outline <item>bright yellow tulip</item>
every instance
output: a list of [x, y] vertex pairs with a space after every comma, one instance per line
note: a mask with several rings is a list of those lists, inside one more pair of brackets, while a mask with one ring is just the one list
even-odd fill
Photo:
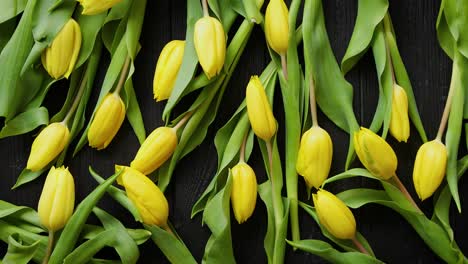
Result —
[[67, 168], [62, 167], [58, 168], [52, 167], [48, 174], [39, 200], [38, 209], [39, 218], [42, 225], [50, 231], [54, 232], [63, 228], [73, 213], [74, 207], [75, 196], [74, 181], [73, 177]]
[[357, 154], [361, 162], [367, 170], [368, 170], [375, 176], [382, 179], [387, 180], [394, 176], [397, 168], [397, 158], [395, 153], [389, 144], [382, 138], [370, 130], [362, 127], [359, 131], [354, 133], [354, 146]]
[[354, 239], [356, 232], [356, 222], [353, 214], [349, 208], [337, 197], [331, 193], [322, 189], [320, 189], [317, 194], [313, 194], [313, 199], [315, 207], [319, 220], [320, 224], [326, 228], [334, 237], [341, 239]]
[[445, 145], [437, 139], [432, 141], [424, 143], [419, 149], [416, 156], [413, 173], [413, 180], [416, 191], [420, 199], [424, 200], [431, 196], [437, 189], [443, 181], [446, 169], [447, 157], [447, 150]]
[[206, 16], [201, 18], [196, 22], [194, 30], [194, 43], [196, 51], [200, 64], [209, 80], [220, 73], [224, 65], [226, 49], [226, 38], [223, 26], [216, 18]]
[[331, 165], [333, 153], [333, 147], [331, 139], [328, 133], [323, 129], [318, 126], [313, 126], [302, 135], [296, 166], [297, 173], [304, 177], [306, 183], [308, 188], [312, 188], [312, 186], [318, 189], [328, 176]]
[[288, 48], [289, 34], [289, 18], [288, 9], [286, 5], [283, 0], [271, 0], [267, 6], [265, 17], [265, 32], [267, 41], [269, 46], [276, 52], [281, 55], [286, 54]]
[[263, 86], [261, 82], [257, 76], [252, 76], [248, 84], [246, 91], [246, 101], [248, 116], [253, 130], [256, 135], [266, 141], [268, 141], [275, 135], [277, 128], [277, 124]]
[[118, 184], [124, 187], [128, 197], [137, 208], [144, 223], [148, 225], [154, 225], [162, 227], [166, 227], [169, 212], [169, 208], [167, 200], [159, 188], [146, 176], [133, 168], [121, 166], [116, 166], [116, 171], [122, 169], [124, 170], [117, 179]]
[[30, 154], [27, 163], [27, 169], [34, 171], [38, 171], [44, 168], [60, 154], [68, 143], [70, 139], [70, 135], [68, 127], [63, 123], [51, 123], [44, 129], [43, 129], [35, 139], [32, 145]]
[[408, 114], [408, 100], [407, 95], [404, 89], [400, 85], [395, 84], [393, 90], [392, 107], [391, 114], [391, 118], [389, 130], [391, 135], [400, 142], [407, 142], [410, 134], [410, 124]]
[[150, 174], [160, 167], [165, 161], [169, 159], [175, 150], [177, 146], [178, 140], [176, 130], [172, 128], [168, 127], [159, 127], [152, 132], [146, 139], [140, 147], [135, 157], [130, 166], [135, 169], [146, 175]]
[[88, 140], [90, 146], [99, 150], [106, 148], [110, 143], [113, 139], [119, 130], [125, 118], [126, 113], [126, 109], [124, 103], [118, 94], [114, 93], [107, 94], [98, 108], [91, 124], [88, 133]]
[[154, 98], [157, 101], [165, 100], [169, 98], [172, 92], [178, 72], [182, 63], [184, 53], [185, 41], [174, 40], [165, 45], [165, 46], [161, 52], [159, 57], [155, 71], [153, 82], [153, 90]]
[[51, 77], [55, 79], [59, 79], [63, 77], [68, 78], [74, 69], [76, 61], [77, 61], [81, 46], [82, 38], [80, 27], [78, 23], [74, 19], [70, 19], [56, 36], [50, 46], [45, 49], [41, 56], [42, 64]]
[[253, 170], [249, 165], [244, 162], [240, 162], [231, 169], [232, 180], [231, 201], [235, 217], [239, 224], [245, 222], [252, 214], [255, 208], [257, 196], [257, 183], [256, 176]]
[[111, 8], [115, 5], [121, 2], [123, 0], [77, 0], [81, 5], [83, 8], [82, 14], [87, 15], [93, 15], [101, 13]]

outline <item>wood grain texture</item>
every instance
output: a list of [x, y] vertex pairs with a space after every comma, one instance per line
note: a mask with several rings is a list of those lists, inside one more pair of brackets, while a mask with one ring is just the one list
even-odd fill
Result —
[[[213, 141], [216, 131], [228, 120], [244, 97], [245, 89], [250, 75], [259, 74], [269, 61], [262, 31], [257, 26], [227, 89], [218, 116], [208, 132], [206, 140], [191, 154], [180, 162], [175, 172], [173, 180], [166, 193], [170, 204], [170, 219], [197, 260], [201, 261], [205, 245], [210, 233], [207, 227], [202, 227], [200, 215], [190, 220], [191, 207], [205, 189], [216, 171], [216, 152]], [[418, 0], [414, 1], [390, 1], [390, 11], [397, 36], [397, 42], [411, 80], [423, 123], [430, 138], [435, 136], [448, 89], [451, 70], [451, 63], [437, 44], [435, 25], [439, 1], [433, 0]], [[164, 1], [148, 1], [141, 42], [142, 48], [136, 60], [136, 70], [133, 80], [145, 123], [148, 132], [163, 124], [161, 117], [164, 104], [154, 102], [152, 94], [152, 83], [155, 65], [159, 53], [167, 41], [184, 38], [185, 32], [186, 5], [184, 0]], [[371, 205], [354, 211], [360, 232], [368, 239], [378, 257], [387, 263], [440, 263], [438, 259], [425, 245], [403, 218], [387, 208]], [[77, 200], [82, 199], [97, 185], [88, 173], [88, 166], [92, 166], [99, 173], [106, 176], [111, 174], [115, 164], [128, 164], [138, 149], [138, 142], [127, 121], [107, 150], [99, 152], [86, 147], [73, 159], [69, 159], [66, 163], [75, 177]], [[36, 208], [45, 176], [15, 191], [10, 190], [21, 170], [25, 166], [34, 133], [0, 140], [0, 163], [2, 182], [0, 186], [0, 199]], [[253, 217], [241, 226], [232, 221], [232, 233], [235, 257], [239, 263], [266, 263], [263, 242], [266, 227], [266, 209], [259, 199]], [[359, 123], [365, 126], [370, 124], [377, 103], [378, 85], [372, 53], [368, 53], [346, 77], [354, 85], [354, 109]], [[353, 28], [357, 10], [357, 1], [325, 0], [324, 5], [326, 23], [332, 47], [338, 60], [343, 56]], [[401, 144], [389, 139], [399, 158], [398, 174], [411, 193], [416, 198], [411, 178], [414, 159], [421, 142], [412, 126], [411, 136], [408, 144]], [[341, 172], [344, 166], [349, 136], [334, 126], [323, 114], [319, 112], [319, 121], [330, 133], [334, 142], [334, 158], [331, 174]], [[465, 194], [468, 189], [467, 182], [463, 180], [459, 183], [464, 215], [452, 210], [451, 217], [458, 244], [464, 252], [468, 252], [468, 241], [466, 237], [468, 201]], [[138, 227], [131, 215], [106, 195], [99, 205], [129, 226]], [[325, 239], [312, 219], [301, 210], [300, 217], [302, 238], [312, 238]], [[140, 263], [168, 263], [154, 244], [148, 242], [142, 246]], [[66, 83], [52, 89], [45, 103], [52, 113], [58, 110], [66, 95]], [[325, 263], [315, 256], [287, 248], [286, 263]], [[330, 185], [332, 193], [359, 186], [379, 188], [378, 184], [363, 178]], [[255, 146], [251, 163], [261, 183], [266, 179], [258, 147]], [[94, 104], [109, 61], [107, 53], [102, 59], [90, 107]], [[280, 94], [278, 90], [275, 100], [275, 114], [281, 126], [283, 119]], [[432, 205], [430, 199], [421, 205], [427, 215], [431, 214]], [[101, 253], [100, 257], [117, 258], [111, 249]], [[304, 182], [300, 178], [300, 199], [305, 200]], [[284, 127], [279, 129], [279, 140], [284, 140]], [[182, 104], [176, 108], [176, 112], [182, 112], [187, 105]], [[0, 254], [4, 254], [6, 247], [3, 243]], [[96, 218], [91, 218], [90, 222], [97, 222]], [[280, 142], [280, 147], [284, 150], [284, 144]]]

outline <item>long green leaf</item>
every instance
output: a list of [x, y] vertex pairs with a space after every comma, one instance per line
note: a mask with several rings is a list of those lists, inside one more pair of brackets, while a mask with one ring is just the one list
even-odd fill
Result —
[[0, 10], [2, 10], [0, 13], [0, 24], [4, 23], [4, 22], [13, 18], [22, 12], [25, 8], [28, 1], [26, 0], [4, 0], [0, 2]]
[[152, 233], [151, 237], [154, 242], [161, 250], [170, 262], [176, 264], [195, 264], [197, 263], [185, 245], [173, 235], [162, 229], [156, 226], [151, 226], [145, 225], [145, 228]]
[[7, 252], [3, 259], [3, 264], [28, 264], [33, 257], [38, 249], [39, 243], [41, 241], [36, 241], [35, 243], [28, 245], [24, 245], [20, 240], [18, 236], [9, 236], [8, 248]]

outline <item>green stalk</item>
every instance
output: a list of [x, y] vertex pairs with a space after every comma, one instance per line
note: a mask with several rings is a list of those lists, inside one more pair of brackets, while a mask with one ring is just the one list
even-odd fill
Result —
[[290, 221], [292, 240], [296, 241], [300, 240], [300, 236], [298, 214], [298, 196], [297, 192], [298, 184], [298, 178], [296, 170], [296, 161], [300, 142], [301, 130], [301, 117], [299, 108], [299, 104], [301, 89], [301, 79], [296, 42], [296, 21], [299, 8], [301, 4], [301, 0], [293, 0], [290, 7], [289, 20], [289, 45], [287, 55], [287, 64], [288, 74], [287, 85], [281, 85], [285, 115], [286, 131], [286, 141], [285, 143], [286, 153], [285, 157], [286, 161], [285, 168], [287, 195], [290, 202]]

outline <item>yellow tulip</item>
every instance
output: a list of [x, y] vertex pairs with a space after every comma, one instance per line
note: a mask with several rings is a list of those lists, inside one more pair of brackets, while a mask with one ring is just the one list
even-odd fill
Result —
[[327, 231], [331, 233], [335, 237], [341, 239], [354, 239], [356, 232], [356, 224], [354, 216], [350, 209], [337, 197], [331, 193], [327, 191], [320, 189], [317, 194], [313, 194], [313, 199], [315, 207], [319, 220], [320, 224], [325, 227]]
[[265, 17], [265, 32], [267, 41], [269, 46], [276, 52], [281, 55], [286, 54], [288, 48], [289, 34], [289, 18], [288, 9], [286, 5], [283, 0], [271, 0], [267, 6]]
[[413, 180], [416, 191], [420, 199], [424, 200], [431, 196], [435, 192], [442, 182], [446, 171], [447, 155], [447, 150], [445, 145], [440, 140], [433, 140], [425, 143], [420, 147], [417, 153], [413, 173]]
[[391, 117], [390, 125], [389, 129], [392, 136], [400, 142], [406, 142], [409, 137], [410, 133], [410, 126], [408, 114], [408, 102], [407, 95], [404, 89], [400, 85], [395, 84], [393, 90]]
[[94, 15], [106, 11], [122, 1], [123, 0], [77, 0], [81, 5], [83, 8], [82, 14], [85, 15]]
[[248, 84], [246, 91], [246, 101], [248, 116], [253, 130], [256, 135], [266, 141], [269, 141], [275, 134], [277, 129], [277, 125], [269, 102], [262, 84], [258, 77], [259, 76], [252, 76]]
[[55, 79], [59, 79], [63, 77], [68, 78], [74, 69], [76, 61], [77, 61], [81, 46], [82, 38], [80, 27], [78, 23], [73, 19], [69, 19], [69, 21], [65, 24], [61, 30], [56, 36], [51, 45], [44, 50], [41, 57], [43, 66], [49, 74], [49, 75]]
[[48, 174], [39, 200], [38, 209], [38, 214], [42, 225], [50, 231], [54, 232], [63, 228], [73, 213], [74, 207], [75, 196], [74, 181], [73, 177], [67, 168], [62, 167], [58, 168], [52, 167]]
[[361, 127], [360, 131], [354, 133], [354, 146], [357, 154], [361, 162], [365, 167], [368, 170], [376, 177], [386, 180], [390, 179], [396, 172], [398, 160], [395, 153], [389, 144], [382, 138], [370, 130], [365, 128]]
[[118, 184], [124, 187], [128, 197], [137, 208], [144, 223], [150, 225], [154, 225], [162, 227], [166, 227], [169, 212], [169, 208], [167, 200], [159, 188], [146, 176], [140, 172], [130, 167], [116, 166], [116, 171], [122, 169], [124, 170], [117, 179]]
[[231, 169], [232, 181], [231, 199], [233, 210], [235, 217], [239, 224], [245, 222], [252, 214], [255, 208], [257, 196], [257, 183], [256, 176], [253, 170], [249, 165], [244, 162], [240, 162]]
[[169, 159], [175, 150], [177, 146], [178, 140], [176, 130], [172, 128], [168, 127], [159, 127], [152, 132], [146, 139], [140, 147], [135, 157], [130, 166], [135, 169], [146, 175], [150, 174], [160, 167], [165, 161]]
[[194, 43], [196, 51], [200, 64], [209, 80], [220, 73], [224, 65], [226, 49], [226, 38], [223, 26], [216, 18], [206, 16], [201, 18], [196, 22], [194, 30]]
[[68, 143], [70, 139], [70, 135], [68, 127], [63, 123], [51, 123], [44, 129], [43, 129], [35, 139], [32, 145], [30, 154], [27, 163], [27, 169], [34, 171], [38, 171], [44, 168], [60, 154]]
[[318, 126], [314, 126], [307, 131], [302, 135], [296, 166], [297, 173], [304, 177], [306, 183], [308, 188], [312, 188], [312, 186], [318, 189], [328, 176], [331, 166], [333, 151], [333, 147], [331, 139], [328, 133], [323, 129]]
[[184, 53], [185, 41], [175, 40], [165, 45], [159, 57], [155, 71], [153, 82], [153, 88], [154, 98], [157, 101], [165, 100], [169, 98], [173, 89], [178, 72], [182, 63]]
[[121, 126], [124, 120], [126, 113], [126, 109], [124, 103], [118, 94], [114, 93], [107, 94], [98, 108], [91, 124], [88, 133], [88, 140], [90, 146], [99, 150], [106, 148], [114, 138]]

